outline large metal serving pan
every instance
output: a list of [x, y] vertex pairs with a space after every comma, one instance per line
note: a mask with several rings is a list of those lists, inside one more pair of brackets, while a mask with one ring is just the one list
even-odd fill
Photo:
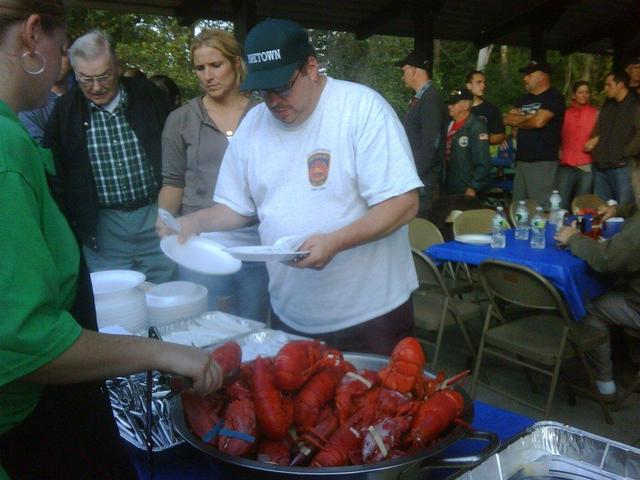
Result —
[[[456, 425], [436, 442], [413, 455], [370, 465], [322, 468], [279, 466], [225, 454], [203, 441], [193, 433], [185, 421], [181, 401], [174, 403], [172, 414], [174, 425], [186, 441], [203, 452], [217, 459], [222, 469], [222, 478], [237, 480], [245, 479], [278, 480], [297, 478], [321, 478], [325, 480], [358, 480], [423, 479], [428, 477], [431, 470], [438, 467], [459, 468], [477, 464], [495, 452], [499, 445], [499, 439], [495, 434], [486, 432], [471, 432], [463, 426]], [[485, 440], [489, 445], [477, 455], [458, 459], [442, 459], [438, 456], [442, 451], [462, 438]], [[359, 368], [378, 370], [387, 365], [389, 358], [376, 355], [345, 353], [344, 358]], [[462, 418], [470, 424], [474, 414], [472, 401], [466, 392], [460, 387], [454, 387], [464, 396], [466, 408]], [[433, 373], [425, 372], [433, 378]]]
[[478, 480], [573, 479], [612, 480], [640, 480], [640, 449], [636, 448], [572, 427], [555, 422], [544, 421], [536, 423], [508, 442], [495, 454], [479, 465], [468, 469], [450, 478], [462, 480]]

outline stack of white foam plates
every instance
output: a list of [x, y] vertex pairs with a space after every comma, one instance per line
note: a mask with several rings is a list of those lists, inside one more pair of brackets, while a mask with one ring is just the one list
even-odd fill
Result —
[[208, 291], [206, 287], [192, 282], [184, 281], [175, 281], [157, 285], [149, 290], [146, 294], [146, 300], [150, 324], [156, 326], [161, 326], [184, 320], [201, 314], [207, 311], [208, 307]]
[[138, 287], [145, 281], [145, 275], [139, 272], [128, 270], [111, 270], [91, 273], [98, 325], [100, 329], [107, 327], [119, 326], [132, 333], [138, 333], [148, 328], [147, 317], [147, 310], [144, 292]]

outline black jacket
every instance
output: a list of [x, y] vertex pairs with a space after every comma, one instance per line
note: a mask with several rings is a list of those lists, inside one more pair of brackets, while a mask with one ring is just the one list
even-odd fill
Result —
[[442, 166], [446, 133], [445, 129], [448, 116], [448, 112], [436, 87], [432, 84], [424, 93], [414, 106], [409, 109], [402, 122], [411, 147], [418, 175], [425, 186], [430, 187], [438, 186], [442, 171]]
[[[85, 245], [97, 250], [95, 234], [98, 220], [99, 201], [88, 152], [86, 130], [90, 125], [91, 119], [88, 101], [77, 86], [58, 100], [45, 128], [44, 145], [52, 150], [56, 166], [56, 177], [51, 179], [52, 187], [60, 202], [67, 218]], [[148, 80], [122, 77], [120, 80], [128, 95], [127, 119], [145, 151], [147, 159], [151, 164], [159, 186], [161, 185], [161, 134], [168, 112], [166, 97], [158, 87]]]
[[621, 102], [610, 98], [603, 104], [595, 127], [591, 137], [599, 136], [599, 140], [593, 151], [593, 162], [601, 169], [620, 167], [627, 165], [640, 156], [640, 106], [634, 95], [630, 93]]

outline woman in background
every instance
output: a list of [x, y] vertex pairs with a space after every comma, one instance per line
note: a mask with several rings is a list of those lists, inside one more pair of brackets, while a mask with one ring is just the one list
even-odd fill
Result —
[[591, 155], [585, 147], [597, 120], [598, 112], [597, 108], [590, 104], [591, 91], [589, 83], [585, 81], [577, 81], [573, 86], [572, 104], [566, 109], [561, 135], [560, 164], [558, 171], [558, 186], [562, 201], [562, 208], [569, 210], [574, 197], [592, 192], [593, 186], [592, 161]]
[[[213, 194], [220, 166], [229, 141], [238, 127], [243, 117], [257, 103], [239, 91], [239, 87], [246, 75], [246, 67], [242, 58], [242, 49], [231, 33], [219, 30], [204, 30], [193, 41], [191, 47], [191, 58], [204, 95], [195, 98], [169, 115], [163, 131], [163, 186], [159, 195], [158, 206], [176, 215], [184, 215], [213, 205]], [[266, 322], [269, 305], [267, 289], [268, 275], [263, 263], [246, 262], [237, 274], [222, 276], [205, 275], [180, 267], [180, 277], [204, 285], [209, 289], [209, 309], [223, 310], [247, 318]], [[257, 225], [234, 231], [205, 234], [210, 238], [226, 246], [249, 245], [261, 245]], [[159, 231], [166, 227], [159, 218], [157, 225]]]
[[221, 380], [220, 368], [204, 350], [156, 341], [135, 336], [98, 334], [90, 278], [76, 238], [49, 191], [45, 174], [54, 172], [53, 156], [34, 141], [19, 120], [15, 113], [44, 106], [51, 86], [59, 75], [65, 38], [63, 2], [54, 0], [0, 0], [0, 224], [0, 243], [3, 257], [0, 263], [0, 478], [29, 479], [133, 479], [137, 476], [122, 445], [101, 379], [155, 369], [187, 376], [193, 381], [194, 391], [207, 394], [220, 386]]

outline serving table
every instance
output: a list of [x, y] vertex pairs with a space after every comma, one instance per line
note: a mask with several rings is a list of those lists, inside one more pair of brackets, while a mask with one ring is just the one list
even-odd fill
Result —
[[527, 241], [515, 239], [514, 228], [506, 231], [506, 248], [492, 248], [488, 245], [473, 245], [459, 242], [454, 240], [441, 244], [434, 245], [425, 250], [426, 254], [436, 261], [446, 262], [448, 261], [464, 263], [478, 266], [483, 260], [492, 259], [508, 261], [529, 267], [536, 271], [550, 280], [564, 296], [573, 316], [577, 320], [586, 314], [586, 305], [589, 300], [603, 294], [607, 288], [608, 277], [592, 270], [585, 261], [571, 254], [568, 250], [560, 248], [548, 240], [545, 249], [532, 249]]

